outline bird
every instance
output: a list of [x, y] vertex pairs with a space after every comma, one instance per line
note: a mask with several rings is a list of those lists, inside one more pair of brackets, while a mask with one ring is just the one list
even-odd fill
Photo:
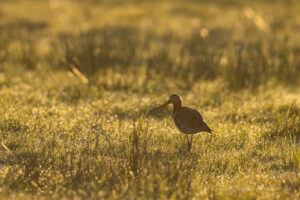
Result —
[[[191, 150], [192, 144], [193, 135], [202, 132], [212, 133], [212, 130], [204, 120], [202, 116], [198, 111], [188, 107], [183, 107], [182, 105], [182, 101], [178, 95], [176, 94], [172, 94], [174, 95], [171, 95], [168, 101], [154, 109], [150, 110], [148, 114], [151, 114], [156, 111], [170, 104], [174, 104], [173, 105], [172, 117], [176, 126], [179, 130], [181, 132], [185, 134], [187, 139], [188, 152], [189, 151]], [[191, 139], [189, 140], [188, 134], [189, 135], [191, 135]]]

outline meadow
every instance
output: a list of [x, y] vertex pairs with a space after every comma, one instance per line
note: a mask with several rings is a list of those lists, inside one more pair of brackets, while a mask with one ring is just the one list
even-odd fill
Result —
[[[296, 0], [247, 0], [243, 1], [233, 0], [187, 0], [146, 1], [130, 0], [92, 0], [82, 1], [70, 0], [28, 1], [14, 0], [8, 1], [0, 0], [0, 199], [300, 199], [300, 193], [300, 40], [300, 2]], [[187, 152], [185, 135], [179, 132], [171, 118], [172, 106], [148, 115], [148, 111], [167, 100], [174, 93], [180, 95], [184, 105], [198, 110], [213, 130], [213, 134], [201, 133], [195, 136], [191, 152]]]

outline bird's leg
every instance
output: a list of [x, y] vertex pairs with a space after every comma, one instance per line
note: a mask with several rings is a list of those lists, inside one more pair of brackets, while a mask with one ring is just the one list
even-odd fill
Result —
[[187, 143], [189, 144], [189, 139], [187, 134], [185, 134], [187, 139]]
[[193, 134], [192, 133], [191, 138], [190, 147], [192, 147]]
[[191, 142], [190, 142], [187, 134], [186, 133], [187, 141], [188, 150], [190, 153], [191, 146]]
[[188, 150], [190, 153], [190, 151], [192, 147], [192, 143], [193, 135], [191, 135], [191, 139], [188, 145]]
[[189, 152], [191, 148], [190, 149], [190, 145], [189, 136], [186, 134], [185, 134], [187, 142], [187, 147]]

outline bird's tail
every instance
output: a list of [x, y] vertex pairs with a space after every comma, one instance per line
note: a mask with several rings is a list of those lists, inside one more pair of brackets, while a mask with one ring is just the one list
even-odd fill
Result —
[[201, 131], [207, 132], [211, 134], [212, 134], [213, 130], [209, 128], [209, 127], [204, 121], [203, 123], [203, 127], [202, 125], [203, 130]]

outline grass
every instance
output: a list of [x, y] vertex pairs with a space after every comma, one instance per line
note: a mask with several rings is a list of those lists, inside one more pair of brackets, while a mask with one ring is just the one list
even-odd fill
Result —
[[[299, 67], [299, 3], [295, 1], [227, 1], [219, 0], [212, 3], [205, 1], [125, 1], [88, 1], [84, 3], [77, 1], [17, 1], [0, 1], [0, 195], [0, 199], [234, 199], [297, 199], [300, 195], [299, 169], [300, 165], [300, 155], [299, 140], [300, 136]], [[185, 136], [177, 130], [171, 119], [171, 106], [149, 116], [148, 111], [166, 100], [173, 93], [179, 94], [185, 105], [199, 110], [214, 131], [212, 135], [203, 133], [196, 136], [191, 152], [187, 152]]]

